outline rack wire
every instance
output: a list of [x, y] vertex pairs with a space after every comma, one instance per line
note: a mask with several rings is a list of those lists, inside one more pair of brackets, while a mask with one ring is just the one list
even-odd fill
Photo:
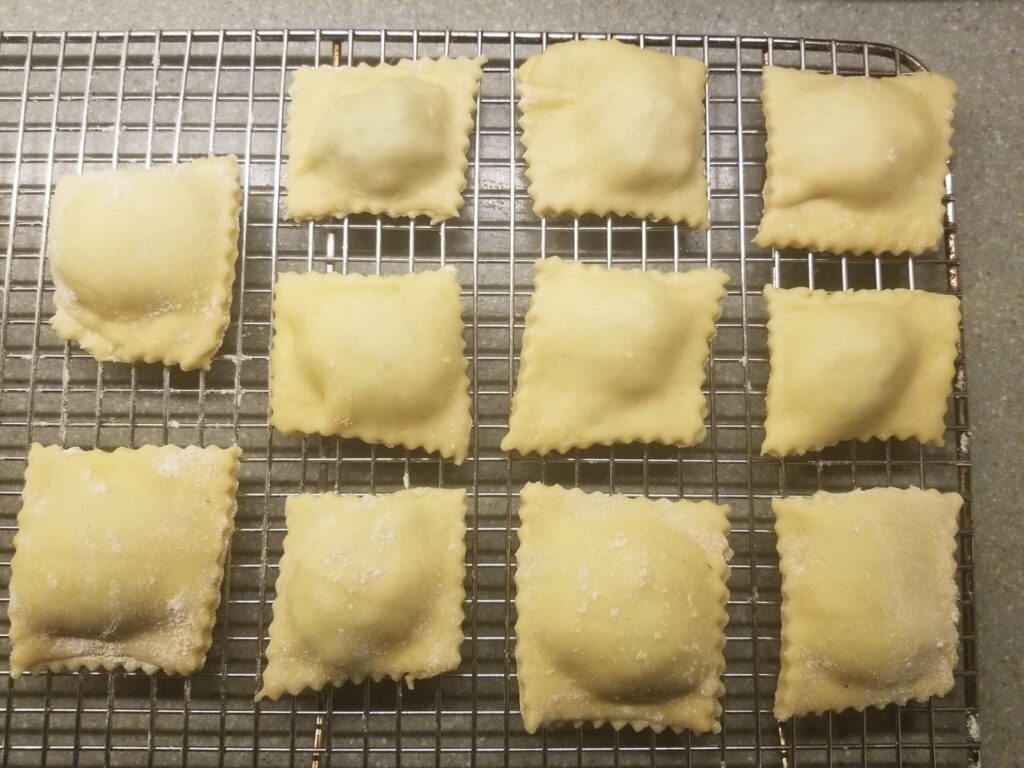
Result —
[[[764, 165], [764, 125], [759, 100], [761, 68], [768, 62], [842, 73], [884, 75], [924, 69], [914, 57], [889, 45], [828, 40], [690, 35], [615, 35], [628, 42], [708, 63], [706, 161], [713, 225], [706, 233], [622, 218], [536, 219], [529, 208], [517, 129], [512, 75], [515, 65], [549, 45], [581, 34], [328, 30], [254, 30], [0, 34], [0, 253], [4, 253], [0, 343], [0, 595], [4, 605], [27, 446], [33, 441], [102, 448], [149, 443], [241, 445], [244, 450], [237, 521], [213, 646], [202, 671], [188, 679], [118, 673], [36, 674], [13, 683], [2, 661], [3, 729], [0, 763], [7, 765], [379, 766], [748, 765], [976, 765], [979, 760], [968, 417], [963, 357], [959, 356], [945, 449], [896, 442], [851, 444], [784, 461], [759, 456], [768, 365], [762, 286], [913, 287], [960, 294], [952, 180], [946, 177], [946, 234], [940, 252], [917, 258], [848, 258], [758, 248], [750, 243], [760, 215]], [[731, 504], [732, 572], [722, 733], [705, 735], [560, 728], [527, 735], [519, 717], [515, 676], [513, 575], [519, 486], [536, 479], [628, 494], [715, 499]], [[779, 581], [770, 500], [775, 495], [908, 483], [961, 492], [966, 501], [959, 529], [960, 661], [952, 694], [923, 704], [775, 722], [771, 714], [779, 651]], [[381, 682], [255, 704], [284, 527], [283, 498], [299, 491], [383, 492], [403, 487], [403, 475], [414, 485], [466, 486], [471, 494], [464, 659], [457, 671], [409, 688]], [[709, 434], [703, 445], [684, 449], [653, 445], [589, 449], [543, 459], [501, 453], [534, 259], [551, 253], [610, 265], [672, 270], [710, 264], [733, 278], [708, 367]], [[48, 329], [53, 287], [44, 265], [48, 204], [55, 180], [65, 173], [182, 160], [212, 153], [238, 155], [244, 184], [241, 247], [230, 328], [209, 373], [98, 362]], [[475, 426], [471, 456], [461, 468], [425, 454], [344, 440], [276, 435], [267, 422], [271, 281], [283, 270], [398, 273], [443, 265], [455, 267], [463, 283]], [[463, 216], [440, 226], [363, 215], [314, 223], [286, 222], [280, 212], [289, 75], [296, 67], [441, 55], [487, 56], [471, 149]], [[6, 610], [0, 618], [0, 657], [9, 657]]]

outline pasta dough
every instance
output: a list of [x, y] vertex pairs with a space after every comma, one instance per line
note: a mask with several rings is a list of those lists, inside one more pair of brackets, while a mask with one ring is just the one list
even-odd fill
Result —
[[484, 59], [413, 59], [375, 66], [300, 68], [294, 73], [288, 127], [287, 217], [299, 220], [366, 212], [394, 217], [427, 215], [433, 223], [456, 216], [463, 203], [469, 141]]
[[274, 294], [274, 337], [271, 355], [271, 401], [273, 426], [285, 433], [298, 432], [331, 435], [439, 452], [461, 464], [468, 452], [471, 423], [459, 284], [453, 270], [444, 269], [396, 276], [285, 273], [279, 277]]
[[840, 494], [820, 492], [809, 498], [773, 499], [782, 579], [782, 649], [781, 668], [774, 715], [779, 721], [795, 715], [899, 704], [945, 694], [953, 688], [957, 651], [956, 535], [962, 499], [958, 494], [932, 490], [884, 488]]
[[944, 418], [951, 389], [960, 331], [959, 300], [953, 296], [914, 290], [861, 290], [832, 293], [804, 288], [784, 290], [766, 286], [764, 292], [768, 307], [768, 340], [771, 364], [762, 455], [799, 455], [850, 439], [911, 439], [943, 445]]
[[456, 668], [460, 662], [465, 546], [465, 491], [417, 488], [379, 496], [334, 495], [303, 495], [289, 497], [286, 503], [287, 534], [277, 583], [263, 685], [256, 699], [321, 689], [327, 684], [404, 678], [408, 684]]
[[144, 169], [133, 168], [63, 176], [58, 182], [51, 206], [47, 254], [55, 286], [56, 313], [50, 321], [54, 331], [64, 339], [77, 342], [97, 359], [179, 365], [183, 370], [208, 369], [229, 323], [232, 284], [238, 251], [240, 196], [237, 163], [234, 156], [202, 158], [191, 162]]
[[640, 218], [663, 219], [703, 229], [709, 228], [708, 190], [703, 159], [705, 120], [704, 101], [707, 67], [696, 59], [645, 50], [613, 40], [585, 40], [557, 44], [527, 60], [516, 72], [520, 96], [522, 140], [530, 193], [537, 216], [567, 213], [576, 217], [585, 213], [629, 215]]
[[527, 732], [556, 723], [610, 722], [616, 729], [624, 727], [718, 732], [723, 683], [728, 567], [728, 507], [711, 503], [630, 498], [531, 483], [523, 487], [516, 575], [516, 655], [522, 714]]
[[688, 445], [699, 443], [705, 435], [706, 402], [701, 390], [705, 375], [704, 370], [728, 278], [723, 271], [699, 268], [683, 273], [611, 269], [551, 258], [536, 262], [536, 288], [527, 314], [518, 384], [512, 403], [509, 432], [502, 441], [501, 449], [543, 453], [632, 441]]
[[210, 643], [235, 511], [240, 449], [165, 446], [86, 451], [34, 444], [30, 449], [10, 582], [11, 673], [14, 678], [27, 671], [99, 669], [191, 674], [201, 667]]
[[768, 66], [764, 67], [762, 99], [767, 133], [767, 177], [764, 189], [764, 213], [754, 242], [761, 246], [792, 247], [857, 255], [868, 253], [918, 254], [936, 247], [943, 232], [944, 181], [951, 152], [952, 121], [956, 84], [941, 75], [924, 72], [885, 78], [849, 77]]

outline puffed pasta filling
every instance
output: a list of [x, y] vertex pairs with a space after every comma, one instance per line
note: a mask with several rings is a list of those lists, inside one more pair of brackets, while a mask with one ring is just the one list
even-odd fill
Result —
[[34, 444], [30, 449], [10, 583], [11, 673], [15, 678], [25, 672], [119, 668], [187, 675], [199, 669], [209, 648], [235, 511], [240, 449], [209, 447], [144, 446], [138, 449], [120, 448], [110, 452]]
[[459, 283], [453, 270], [443, 269], [396, 276], [327, 273], [281, 274], [274, 289], [273, 344], [271, 354], [271, 422], [284, 433], [319, 433], [436, 452], [461, 464], [468, 453], [471, 419]]
[[235, 156], [201, 158], [187, 163], [66, 175], [59, 180], [52, 202], [46, 255], [55, 284], [53, 330], [64, 339], [75, 341], [100, 361], [143, 362], [180, 366], [183, 370], [208, 369], [229, 323], [231, 298], [237, 257], [241, 193]]
[[511, 408], [510, 427], [500, 446], [504, 450], [544, 453], [618, 443], [641, 442], [686, 445], [698, 444], [705, 436], [706, 401], [702, 392], [709, 347], [726, 290], [727, 274], [717, 269], [695, 269], [682, 273], [613, 269], [550, 257], [535, 263], [535, 289], [527, 315], [519, 374]]
[[780, 721], [795, 715], [897, 704], [943, 695], [953, 688], [957, 651], [956, 537], [962, 498], [957, 494], [933, 490], [884, 488], [844, 493], [819, 492], [810, 497], [773, 498], [782, 580], [782, 661], [774, 712]]
[[960, 305], [957, 297], [916, 290], [857, 290], [832, 293], [804, 288], [782, 289], [766, 286], [770, 363], [764, 440], [760, 452], [778, 456], [799, 455], [849, 440], [910, 439], [942, 446], [960, 333]]
[[704, 94], [708, 68], [696, 59], [643, 49], [614, 40], [584, 40], [559, 43], [532, 57], [516, 70], [526, 173], [535, 214], [539, 216], [559, 215], [610, 214], [669, 221], [703, 229], [709, 227], [709, 199], [703, 159], [705, 124]]
[[331, 67], [301, 67], [293, 74], [288, 126], [288, 161], [285, 204], [288, 217], [300, 220], [367, 212], [395, 217], [427, 215], [433, 223], [456, 216], [463, 203], [462, 194], [477, 94], [485, 58], [400, 59], [396, 64]]
[[941, 75], [925, 72], [881, 78], [840, 76], [773, 66], [764, 67], [762, 98], [767, 134], [767, 153], [764, 210], [755, 241], [759, 245], [854, 254], [919, 254], [937, 247], [943, 231], [944, 182], [951, 153], [952, 122], [956, 83]]
[[263, 685], [256, 697], [276, 699], [285, 694], [387, 677], [412, 684], [414, 680], [434, 676], [457, 667], [460, 660], [465, 544], [465, 490], [415, 488], [388, 494], [366, 496], [329, 494], [291, 496], [286, 503], [287, 534], [277, 583]]
[[527, 732], [558, 723], [610, 723], [617, 729], [624, 727], [718, 732], [723, 684], [728, 565], [728, 507], [708, 502], [650, 500], [530, 483], [522, 488], [520, 544], [516, 554], [516, 653], [520, 707]]

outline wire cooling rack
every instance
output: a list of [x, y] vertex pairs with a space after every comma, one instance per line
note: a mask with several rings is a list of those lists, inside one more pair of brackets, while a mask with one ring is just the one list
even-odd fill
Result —
[[[237, 521], [213, 646], [202, 671], [188, 679], [118, 673], [38, 674], [10, 681], [6, 610], [0, 619], [3, 713], [2, 765], [263, 766], [861, 765], [967, 766], [979, 761], [969, 449], [963, 358], [958, 359], [945, 449], [898, 442], [850, 444], [786, 461], [759, 457], [768, 366], [762, 285], [915, 287], [959, 294], [952, 186], [947, 177], [946, 235], [940, 253], [917, 258], [844, 258], [758, 249], [749, 242], [760, 217], [765, 131], [759, 100], [761, 66], [767, 62], [854, 74], [891, 74], [924, 68], [914, 57], [884, 44], [756, 37], [621, 35], [628, 42], [708, 63], [706, 161], [713, 225], [707, 233], [627, 219], [538, 220], [530, 211], [517, 135], [512, 72], [525, 58], [572, 35], [533, 33], [260, 30], [238, 32], [0, 33], [0, 253], [5, 254], [0, 343], [0, 598], [4, 603], [27, 445], [33, 441], [102, 448], [153, 443], [242, 445], [244, 451]], [[628, 494], [715, 499], [732, 504], [732, 560], [723, 727], [718, 736], [562, 728], [527, 736], [518, 717], [512, 587], [519, 487], [536, 479]], [[954, 692], [928, 703], [776, 723], [771, 715], [779, 652], [779, 583], [770, 497], [892, 484], [929, 486], [964, 494], [958, 554], [962, 613], [960, 659]], [[402, 487], [405, 475], [413, 485], [466, 486], [471, 494], [465, 634], [460, 669], [409, 689], [388, 682], [254, 704], [284, 530], [284, 497], [300, 491], [384, 492]], [[708, 371], [709, 433], [702, 446], [680, 449], [655, 445], [596, 448], [541, 460], [500, 453], [535, 257], [551, 254], [622, 266], [669, 270], [713, 264], [732, 278]], [[55, 180], [65, 173], [184, 160], [212, 152], [239, 156], [244, 190], [241, 248], [230, 329], [209, 373], [144, 365], [100, 364], [49, 330], [53, 288], [44, 264], [48, 202]], [[282, 270], [325, 270], [396, 273], [442, 265], [456, 267], [464, 289], [475, 429], [470, 459], [460, 468], [431, 456], [351, 441], [276, 435], [267, 424], [271, 280]], [[487, 56], [471, 149], [463, 216], [439, 227], [367, 216], [298, 224], [280, 216], [289, 74], [295, 67], [442, 55]]]

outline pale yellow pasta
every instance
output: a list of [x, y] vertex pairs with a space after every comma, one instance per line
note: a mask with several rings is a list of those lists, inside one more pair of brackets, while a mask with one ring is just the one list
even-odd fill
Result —
[[461, 464], [468, 452], [471, 423], [459, 283], [453, 270], [445, 269], [388, 277], [330, 273], [281, 274], [274, 291], [274, 335], [271, 356], [271, 402], [273, 426], [284, 432], [318, 433], [434, 451]]
[[289, 497], [286, 504], [287, 533], [278, 576], [263, 685], [256, 697], [276, 699], [286, 693], [297, 694], [304, 690], [386, 677], [412, 684], [414, 680], [434, 676], [459, 666], [462, 637], [464, 583], [466, 491], [416, 488], [385, 495], [302, 495]]
[[560, 43], [530, 58], [516, 70], [526, 173], [535, 213], [539, 216], [558, 214], [614, 214], [671, 221], [705, 229], [709, 226], [708, 190], [703, 159], [705, 124], [704, 98], [708, 67], [696, 59], [653, 51], [611, 40], [586, 40]]
[[286, 210], [288, 218], [306, 219], [366, 212], [397, 217], [426, 215], [435, 223], [458, 215], [466, 182], [465, 173], [478, 88], [485, 58], [401, 60], [394, 64], [299, 68], [293, 75], [288, 126], [288, 154]]
[[55, 286], [52, 328], [62, 338], [77, 342], [98, 360], [160, 362], [187, 370], [208, 368], [228, 325], [238, 246], [240, 189], [235, 156], [201, 158], [187, 163], [66, 175], [59, 180], [51, 205], [47, 257]]
[[925, 72], [882, 78], [841, 76], [770, 66], [764, 68], [762, 97], [767, 133], [767, 175], [764, 191], [764, 213], [754, 242], [761, 246], [792, 247], [857, 255], [868, 253], [918, 254], [937, 247], [943, 231], [944, 181], [951, 152], [952, 121], [956, 84], [939, 74]]
[[240, 450], [236, 448], [152, 446], [108, 452], [35, 445], [30, 449], [10, 582], [11, 673], [104, 668], [190, 674], [199, 669], [210, 646], [228, 544], [233, 529]]
[[845, 440], [914, 439], [942, 446], [945, 428], [944, 417], [952, 387], [959, 337], [960, 307], [957, 297], [914, 290], [860, 290], [831, 293], [804, 288], [782, 289], [766, 286], [770, 363], [763, 454], [783, 456], [819, 450]]
[[719, 732], [723, 683], [728, 567], [728, 507], [712, 503], [631, 498], [529, 483], [522, 490], [520, 544], [516, 556], [516, 654], [520, 707], [527, 732], [552, 724], [589, 722], [624, 727]]
[[523, 336], [522, 361], [512, 405], [509, 431], [501, 443], [502, 450], [545, 453], [614, 443], [645, 442], [686, 445], [698, 444], [705, 436], [706, 403], [701, 388], [705, 378], [705, 368], [728, 277], [717, 269], [695, 269], [682, 273], [613, 269], [550, 258], [536, 262], [535, 286]]
[[777, 720], [810, 713], [896, 704], [945, 694], [953, 688], [957, 651], [956, 535], [962, 499], [958, 494], [932, 490], [884, 488], [840, 494], [820, 492], [808, 498], [773, 499], [782, 579], [782, 662], [774, 710]]

